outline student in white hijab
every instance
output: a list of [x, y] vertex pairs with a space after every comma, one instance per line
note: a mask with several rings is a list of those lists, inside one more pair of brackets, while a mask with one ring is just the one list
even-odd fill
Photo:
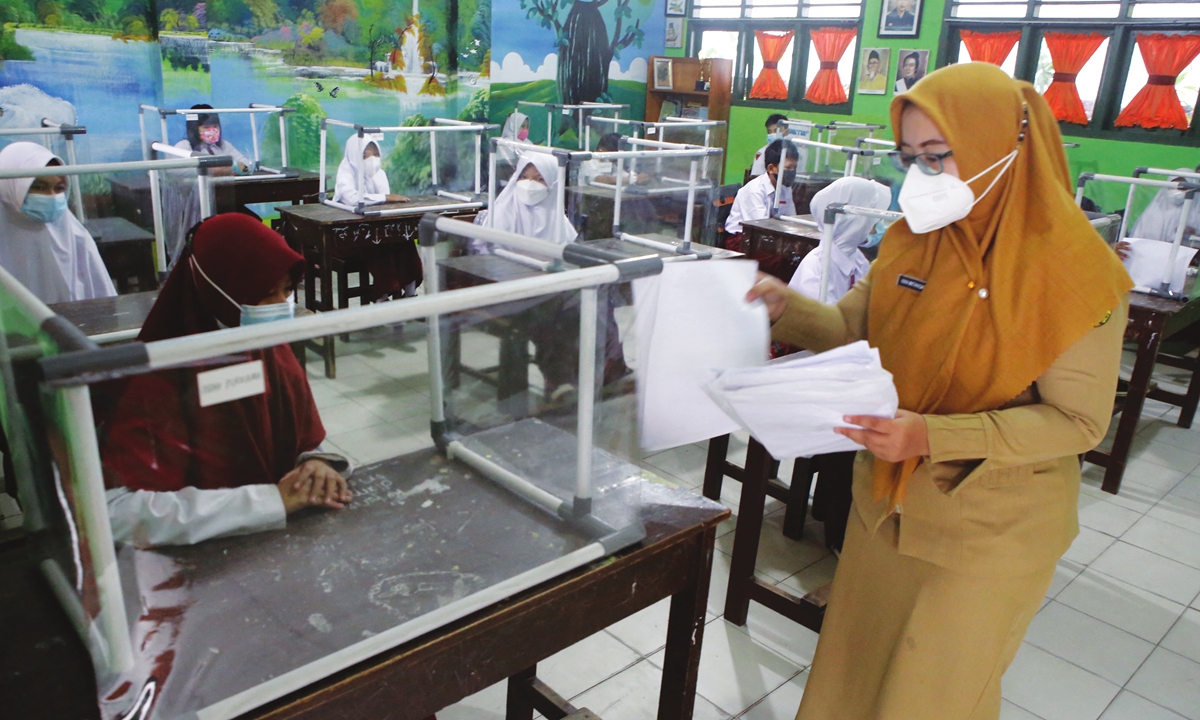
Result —
[[[859, 216], [838, 215], [833, 232], [833, 244], [826, 298], [827, 304], [836, 304], [867, 272], [871, 264], [859, 248], [870, 242], [870, 234], [876, 223], [876, 219]], [[824, 216], [826, 208], [833, 204], [838, 203], [886, 211], [891, 203], [891, 190], [884, 185], [859, 177], [846, 177], [838, 179], [813, 197], [810, 204], [812, 215], [820, 231], [824, 232]], [[819, 299], [823, 259], [823, 249], [819, 246], [804, 257], [789, 283], [790, 288], [812, 299]]]
[[576, 239], [577, 231], [558, 202], [559, 165], [555, 157], [546, 153], [530, 152], [520, 156], [515, 164], [516, 168], [508, 183], [496, 198], [493, 207], [488, 210], [488, 222], [492, 227], [564, 245]]
[[[502, 130], [501, 139], [527, 144], [531, 144], [528, 138], [530, 123], [529, 117], [519, 111], [515, 111], [506, 118]], [[499, 160], [509, 165], [515, 165], [520, 151], [510, 147], [500, 146], [499, 151]]]
[[[46, 304], [113, 296], [117, 294], [93, 238], [67, 207], [67, 177], [55, 177], [0, 179], [0, 265]], [[37, 168], [64, 163], [39, 143], [14, 142], [0, 151], [0, 169]]]
[[[343, 158], [338, 168], [335, 189], [334, 201], [355, 207], [360, 202], [369, 205], [390, 202], [406, 202], [410, 199], [402, 195], [392, 194], [387, 176], [382, 167], [380, 144], [383, 139], [382, 135], [370, 134], [361, 137], [355, 133], [346, 142]], [[358, 187], [360, 164], [362, 168], [363, 188]]]
[[[1166, 242], [1173, 242], [1180, 223], [1186, 192], [1175, 188], [1161, 188], [1140, 216], [1128, 235], [1132, 239], [1151, 239]], [[1196, 193], [1183, 238], [1183, 245], [1191, 245], [1190, 238], [1200, 232], [1200, 193]], [[1121, 241], [1116, 248], [1117, 254], [1123, 260], [1128, 258], [1130, 244], [1126, 241]], [[1189, 180], [1183, 176], [1176, 176], [1171, 181]], [[1188, 168], [1177, 168], [1183, 172], [1193, 172]]]

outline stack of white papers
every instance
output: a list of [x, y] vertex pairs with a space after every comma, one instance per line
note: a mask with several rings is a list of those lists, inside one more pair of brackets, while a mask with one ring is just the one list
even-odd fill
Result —
[[[1128, 238], [1130, 248], [1129, 257], [1123, 262], [1136, 286], [1158, 290], [1163, 282], [1172, 249], [1174, 244], [1157, 240]], [[1187, 268], [1198, 249], [1182, 246], [1178, 250], [1175, 266], [1172, 270], [1169, 288], [1171, 292], [1179, 293], [1183, 291]]]
[[708, 439], [735, 431], [739, 426], [710, 400], [703, 387], [713, 376], [715, 371], [761, 365], [767, 360], [769, 345], [769, 320], [762, 302], [746, 303], [744, 299], [756, 280], [757, 263], [745, 260], [710, 260], [667, 263], [661, 274], [633, 281], [637, 346], [636, 365], [641, 444], [645, 451], [652, 452]]
[[898, 397], [891, 374], [882, 368], [878, 351], [860, 341], [846, 346], [815, 355], [782, 358], [762, 366], [723, 370], [704, 387], [720, 408], [767, 448], [774, 458], [806, 457], [824, 453], [859, 450], [862, 446], [833, 431], [835, 427], [854, 427], [842, 421], [845, 415], [871, 415], [893, 418], [898, 408]]

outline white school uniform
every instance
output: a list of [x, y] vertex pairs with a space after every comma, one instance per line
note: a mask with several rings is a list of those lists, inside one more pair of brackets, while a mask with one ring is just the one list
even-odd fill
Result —
[[[771, 209], [775, 204], [776, 189], [768, 175], [763, 174], [747, 183], [738, 191], [725, 226], [726, 232], [730, 234], [742, 233], [742, 222], [749, 220], [762, 220], [773, 216]], [[777, 215], [795, 215], [795, 209], [791, 188], [784, 188], [780, 195]]]
[[[28, 216], [21, 210], [34, 178], [0, 179], [0, 265], [46, 304], [114, 296], [116, 291], [92, 236], [69, 209], [53, 222], [45, 223]], [[43, 168], [56, 156], [39, 143], [15, 142], [0, 150], [0, 168], [7, 170], [25, 168]]]
[[[870, 264], [864, 254], [858, 249], [876, 223], [875, 219], [859, 216], [839, 215], [835, 223], [826, 298], [826, 303], [834, 304], [868, 273]], [[885, 211], [891, 203], [891, 189], [878, 183], [861, 178], [849, 177], [839, 179], [815, 195], [811, 202], [811, 209], [819, 230], [824, 231], [824, 211], [830, 204], [839, 203]], [[819, 300], [824, 247], [818, 247], [804, 257], [789, 283], [790, 288], [807, 297]]]
[[383, 203], [390, 192], [390, 184], [381, 164], [381, 169], [372, 175], [363, 177], [363, 188], [358, 188], [358, 178], [359, 168], [363, 161], [363, 153], [367, 146], [374, 144], [381, 157], [382, 153], [380, 146], [382, 135], [366, 135], [361, 138], [357, 135], [352, 135], [346, 142], [343, 158], [338, 168], [335, 189], [334, 202], [354, 206], [361, 202], [368, 205]]

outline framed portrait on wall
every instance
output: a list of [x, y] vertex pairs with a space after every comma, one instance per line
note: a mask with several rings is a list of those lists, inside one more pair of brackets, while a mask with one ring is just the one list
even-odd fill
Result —
[[895, 94], [898, 95], [908, 91], [928, 73], [929, 50], [902, 50], [898, 50], [898, 66], [895, 83]]
[[878, 32], [878, 37], [917, 38], [919, 35], [923, 0], [883, 0], [883, 5]]
[[653, 58], [654, 82], [652, 87], [656, 90], [673, 90], [673, 79], [672, 62], [670, 58], [660, 58]]
[[686, 12], [686, 0], [667, 0], [666, 5], [665, 14], [668, 16], [683, 16]]
[[869, 48], [863, 47], [861, 53], [861, 60], [859, 64], [860, 74], [858, 78], [857, 89], [858, 94], [873, 95], [881, 95], [886, 94], [890, 78], [889, 70], [891, 48]]
[[679, 17], [669, 17], [666, 19], [665, 42], [665, 48], [683, 48], [683, 18]]

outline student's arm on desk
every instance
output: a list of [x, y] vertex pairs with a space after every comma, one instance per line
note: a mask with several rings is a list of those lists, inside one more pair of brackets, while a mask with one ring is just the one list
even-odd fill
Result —
[[[335, 186], [335, 200], [347, 205], [356, 205], [360, 200], [360, 196], [352, 177], [343, 177], [344, 173], [339, 173]], [[364, 193], [361, 199], [365, 204], [379, 204], [387, 201], [387, 195], [383, 193]]]
[[207, 540], [285, 528], [288, 513], [310, 506], [341, 507], [351, 499], [344, 481], [354, 470], [353, 464], [344, 456], [324, 452], [319, 448], [299, 455], [296, 468], [275, 485], [259, 484], [230, 488], [204, 490], [190, 487], [175, 491], [154, 491], [119, 488], [106, 491], [106, 499], [111, 522], [114, 541], [144, 548], [168, 545], [190, 545]]
[[776, 278], [760, 273], [758, 282], [748, 295], [748, 300], [762, 299], [766, 303], [772, 323], [771, 334], [772, 339], [814, 351], [821, 352], [866, 338], [867, 316], [871, 275], [869, 274], [855, 285], [836, 305], [825, 305], [793, 291]]
[[992, 469], [1020, 466], [1083, 453], [1096, 447], [1104, 437], [1109, 426], [1120, 364], [1121, 348], [1128, 316], [1128, 301], [1126, 297], [1103, 324], [1090, 330], [1060, 355], [1035, 383], [1035, 404], [972, 414], [925, 415], [931, 463], [986, 459]]

